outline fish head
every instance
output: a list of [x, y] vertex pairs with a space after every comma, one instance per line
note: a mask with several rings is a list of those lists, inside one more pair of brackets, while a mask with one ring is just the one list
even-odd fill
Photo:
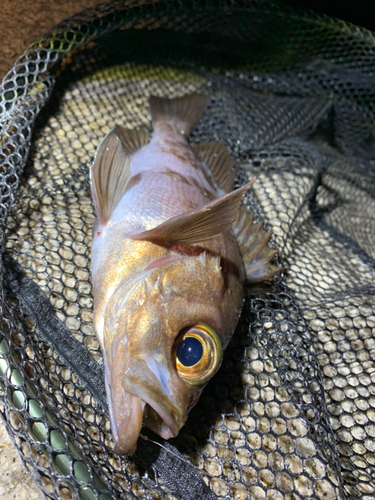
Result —
[[155, 268], [147, 269], [134, 278], [123, 283], [116, 289], [108, 302], [105, 312], [103, 344], [107, 391], [112, 429], [116, 451], [121, 454], [130, 454], [135, 451], [137, 442], [142, 426], [146, 426], [165, 439], [175, 437], [186, 421], [189, 410], [194, 406], [207, 382], [217, 372], [222, 360], [222, 353], [234, 331], [242, 304], [243, 286], [239, 279], [223, 268], [220, 257], [204, 253], [194, 257], [176, 257]]

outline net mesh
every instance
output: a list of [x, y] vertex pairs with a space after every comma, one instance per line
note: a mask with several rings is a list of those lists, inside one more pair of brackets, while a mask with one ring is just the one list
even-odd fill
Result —
[[216, 2], [111, 2], [69, 18], [28, 49], [5, 78], [0, 89], [1, 133], [1, 242], [6, 253], [0, 265], [5, 274], [1, 291], [2, 323], [0, 345], [1, 414], [28, 471], [48, 498], [79, 499], [140, 498], [154, 499], [193, 498], [179, 491], [142, 452], [130, 458], [115, 455], [105, 403], [101, 403], [69, 361], [43, 334], [51, 319], [44, 304], [37, 316], [25, 297], [25, 286], [15, 289], [16, 276], [30, 278], [48, 299], [59, 322], [88, 353], [99, 374], [102, 357], [92, 326], [92, 293], [89, 265], [92, 227], [95, 219], [88, 181], [88, 168], [102, 138], [116, 124], [152, 132], [148, 96], [155, 95], [171, 98], [198, 91], [212, 96], [210, 107], [191, 135], [191, 143], [215, 141], [225, 144], [240, 166], [236, 187], [255, 175], [258, 181], [245, 201], [273, 232], [284, 272], [272, 285], [249, 288], [238, 328], [225, 354], [221, 369], [209, 384], [178, 437], [164, 450], [184, 466], [192, 463], [210, 489], [195, 498], [251, 500], [375, 498], [375, 139], [374, 106], [375, 37], [371, 32], [326, 16], [292, 10], [264, 0]]

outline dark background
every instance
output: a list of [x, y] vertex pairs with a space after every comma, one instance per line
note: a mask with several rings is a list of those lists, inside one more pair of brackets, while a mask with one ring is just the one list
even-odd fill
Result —
[[282, 0], [283, 3], [295, 8], [311, 9], [317, 12], [326, 14], [330, 16], [338, 18], [366, 28], [375, 32], [375, 0]]
[[[40, 36], [59, 22], [75, 13], [103, 2], [103, 0], [32, 0], [0, 0], [0, 80], [11, 67], [18, 56], [22, 54], [26, 48]], [[366, 28], [375, 31], [375, 0], [282, 0], [282, 2], [294, 8], [300, 8], [309, 9], [345, 20]]]

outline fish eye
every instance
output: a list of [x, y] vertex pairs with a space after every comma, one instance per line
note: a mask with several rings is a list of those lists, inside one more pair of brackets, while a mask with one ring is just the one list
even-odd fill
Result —
[[188, 328], [181, 331], [177, 337], [175, 342], [173, 355], [175, 359], [177, 372], [182, 379], [191, 385], [200, 385], [208, 381], [215, 373], [220, 365], [222, 357], [222, 348], [220, 339], [212, 328], [205, 324], [200, 324]]
[[203, 347], [201, 341], [194, 337], [185, 337], [177, 344], [176, 354], [177, 358], [182, 365], [188, 367], [193, 366], [201, 360], [203, 353]]

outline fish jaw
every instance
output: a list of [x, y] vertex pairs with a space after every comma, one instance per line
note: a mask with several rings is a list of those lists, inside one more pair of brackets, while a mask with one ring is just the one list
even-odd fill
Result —
[[[116, 376], [123, 368], [121, 358], [112, 367], [106, 378], [106, 387], [109, 404], [111, 427], [115, 445], [115, 451], [119, 454], [131, 454], [135, 452], [139, 435], [143, 426], [148, 427], [166, 440], [177, 436], [179, 431], [186, 421], [189, 399], [189, 395], [183, 387], [178, 391], [180, 395], [178, 406], [171, 401], [174, 392], [169, 386], [182, 385], [181, 381], [171, 380], [170, 371], [167, 366], [156, 362], [151, 355], [146, 361], [139, 360], [128, 369], [123, 377]], [[114, 385], [109, 381], [114, 379]], [[185, 393], [183, 398], [181, 393]]]
[[[115, 445], [115, 452], [121, 455], [125, 454], [130, 455], [135, 452], [137, 446], [137, 442], [143, 423], [143, 415], [145, 404], [140, 398], [129, 393], [121, 387], [121, 383], [116, 384], [118, 387], [109, 387], [106, 380], [106, 387], [109, 404], [109, 409], [112, 433]], [[118, 394], [120, 390], [121, 395]]]
[[[146, 354], [145, 356], [146, 360], [140, 360], [131, 367], [127, 372], [125, 377], [123, 386], [134, 394], [147, 404], [147, 411], [144, 416], [144, 425], [149, 427], [148, 424], [152, 425], [153, 430], [162, 437], [166, 439], [177, 436], [179, 431], [186, 421], [187, 415], [187, 410], [188, 390], [182, 386], [181, 382], [174, 377], [171, 372], [166, 363], [156, 361], [152, 355]], [[179, 403], [177, 404], [172, 401], [177, 386], [179, 386]]]

